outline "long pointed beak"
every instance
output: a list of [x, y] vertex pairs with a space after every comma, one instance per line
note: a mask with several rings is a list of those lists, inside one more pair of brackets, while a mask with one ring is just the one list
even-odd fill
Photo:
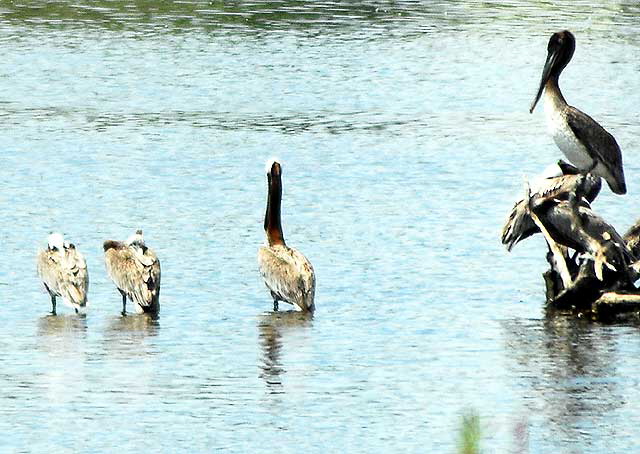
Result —
[[554, 52], [549, 52], [543, 69], [542, 74], [540, 85], [536, 96], [532, 104], [530, 109], [530, 113], [534, 113], [533, 112], [543, 92], [544, 88], [550, 77], [556, 61], [558, 56], [558, 51]]

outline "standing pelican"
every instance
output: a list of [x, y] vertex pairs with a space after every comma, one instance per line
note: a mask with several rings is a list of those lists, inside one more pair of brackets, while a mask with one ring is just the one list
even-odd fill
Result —
[[117, 287], [122, 296], [122, 315], [126, 315], [126, 304], [127, 298], [136, 304], [137, 312], [157, 313], [159, 308], [160, 276], [161, 278], [160, 263], [154, 251], [146, 246], [141, 229], [137, 231], [124, 242], [108, 240], [104, 242], [105, 260], [108, 274]]
[[571, 32], [566, 30], [552, 34], [548, 44], [548, 54], [543, 70], [539, 89], [530, 109], [531, 114], [544, 91], [544, 108], [548, 127], [556, 144], [571, 162], [584, 173], [592, 172], [605, 179], [613, 192], [617, 194], [626, 194], [626, 189], [621, 152], [614, 137], [589, 116], [574, 107], [568, 105], [559, 88], [559, 76], [571, 59], [575, 49], [575, 39]]
[[48, 247], [37, 254], [37, 267], [38, 273], [51, 297], [52, 309], [51, 314], [56, 315], [56, 297], [62, 297], [64, 304], [74, 308], [76, 313], [86, 307], [89, 278], [85, 259], [73, 244], [64, 241], [63, 235], [59, 233], [51, 233], [48, 238]]
[[295, 249], [288, 247], [285, 243], [281, 224], [282, 172], [280, 163], [274, 160], [268, 162], [266, 167], [268, 184], [268, 196], [264, 224], [267, 244], [259, 248], [258, 257], [260, 272], [270, 292], [274, 302], [274, 311], [278, 311], [278, 302], [281, 301], [296, 305], [304, 311], [313, 312], [315, 308], [314, 304], [315, 286], [315, 275], [312, 265], [306, 257]]

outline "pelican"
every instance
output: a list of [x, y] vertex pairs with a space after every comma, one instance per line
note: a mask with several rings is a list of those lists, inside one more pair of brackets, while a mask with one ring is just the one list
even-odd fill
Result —
[[[582, 182], [577, 168], [559, 159], [556, 164], [548, 167], [541, 176], [532, 181], [530, 197], [560, 200], [567, 200], [570, 195], [575, 193], [579, 183], [584, 185], [584, 198], [579, 202], [587, 207], [599, 194], [601, 187], [601, 178], [589, 173]], [[528, 200], [522, 198], [514, 206], [502, 230], [502, 242], [509, 252], [519, 242], [540, 231], [531, 217], [528, 208]]]
[[64, 304], [73, 308], [77, 314], [86, 307], [89, 278], [85, 259], [73, 244], [64, 241], [63, 235], [59, 233], [53, 233], [48, 236], [48, 244], [47, 249], [39, 251], [37, 258], [37, 266], [38, 274], [51, 297], [52, 309], [51, 314], [56, 315], [56, 297], [62, 297]]
[[574, 193], [570, 194], [567, 200], [562, 200], [546, 197], [533, 197], [528, 201], [529, 207], [544, 226], [553, 241], [565, 247], [573, 249], [594, 262], [594, 272], [599, 280], [603, 281], [603, 273], [606, 268], [617, 273], [626, 273], [628, 267], [634, 260], [633, 254], [617, 231], [588, 207], [579, 202], [584, 196], [586, 176], [581, 175]]
[[315, 275], [312, 265], [304, 255], [295, 249], [288, 247], [285, 242], [281, 225], [282, 171], [280, 163], [275, 160], [270, 160], [266, 167], [268, 186], [268, 196], [264, 224], [267, 244], [259, 248], [258, 259], [260, 272], [273, 299], [274, 312], [278, 310], [278, 302], [282, 301], [297, 306], [303, 311], [313, 312], [315, 308], [314, 302], [315, 290]]
[[572, 58], [575, 48], [575, 40], [572, 33], [566, 30], [552, 34], [548, 44], [548, 54], [542, 73], [539, 89], [530, 109], [532, 114], [544, 90], [544, 109], [548, 128], [556, 144], [570, 161], [585, 174], [591, 172], [605, 179], [612, 191], [617, 194], [626, 194], [626, 189], [621, 152], [614, 137], [592, 118], [574, 107], [568, 105], [560, 90], [558, 82], [560, 74]]
[[137, 231], [124, 242], [108, 240], [103, 243], [107, 272], [122, 296], [122, 315], [126, 315], [126, 304], [127, 298], [136, 304], [136, 312], [156, 313], [159, 311], [160, 273], [160, 263], [154, 251], [146, 246], [141, 229]]

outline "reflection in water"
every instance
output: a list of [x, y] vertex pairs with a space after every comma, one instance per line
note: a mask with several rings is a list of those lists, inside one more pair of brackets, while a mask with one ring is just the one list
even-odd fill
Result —
[[503, 323], [507, 342], [506, 353], [516, 361], [513, 365], [519, 379], [523, 379], [531, 388], [525, 392], [525, 404], [532, 413], [544, 415], [545, 420], [543, 424], [562, 434], [561, 440], [568, 444], [580, 440], [589, 442], [593, 433], [592, 428], [606, 423], [606, 416], [623, 405], [623, 400], [616, 388], [616, 348], [614, 334], [611, 328], [567, 317], [549, 315], [543, 320], [513, 320]]
[[271, 392], [274, 393], [282, 392], [282, 382], [281, 377], [286, 371], [281, 363], [281, 357], [283, 345], [283, 338], [288, 330], [294, 330], [303, 327], [310, 326], [313, 318], [311, 314], [298, 311], [281, 311], [265, 314], [260, 317], [258, 325], [260, 333], [260, 340], [263, 351], [262, 370], [260, 377], [264, 379]]
[[37, 349], [46, 354], [46, 367], [41, 368], [33, 384], [28, 385], [28, 387], [39, 388], [49, 402], [59, 405], [66, 404], [82, 392], [83, 386], [87, 383], [85, 366], [87, 333], [87, 315], [67, 314], [65, 315], [45, 315], [38, 320], [37, 337]]
[[[65, 315], [50, 315], [50, 314], [40, 318], [38, 325], [38, 336], [54, 336], [64, 338], [83, 338], [86, 336], [87, 324], [87, 319], [86, 315], [71, 314]], [[50, 345], [61, 345], [57, 342], [43, 341]]]
[[158, 316], [147, 314], [135, 314], [137, 315], [118, 316], [113, 318], [107, 325], [104, 336], [105, 346], [105, 350], [112, 353], [120, 353], [126, 356], [131, 356], [144, 355], [153, 353], [144, 341], [150, 337], [154, 337], [158, 335], [160, 326]]

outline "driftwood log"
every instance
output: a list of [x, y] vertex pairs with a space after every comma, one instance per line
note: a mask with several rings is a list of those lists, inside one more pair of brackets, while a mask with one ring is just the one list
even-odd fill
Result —
[[569, 165], [559, 161], [557, 173], [540, 177], [532, 188], [528, 187], [524, 198], [516, 203], [503, 229], [502, 241], [509, 250], [520, 241], [538, 232], [542, 233], [548, 245], [547, 260], [551, 268], [543, 274], [546, 287], [546, 306], [548, 311], [564, 313], [591, 320], [611, 323], [633, 319], [640, 320], [640, 290], [634, 284], [640, 275], [640, 220], [624, 236], [620, 236], [614, 228], [592, 210], [590, 204], [598, 194], [601, 186], [600, 179], [591, 175], [582, 175]]

